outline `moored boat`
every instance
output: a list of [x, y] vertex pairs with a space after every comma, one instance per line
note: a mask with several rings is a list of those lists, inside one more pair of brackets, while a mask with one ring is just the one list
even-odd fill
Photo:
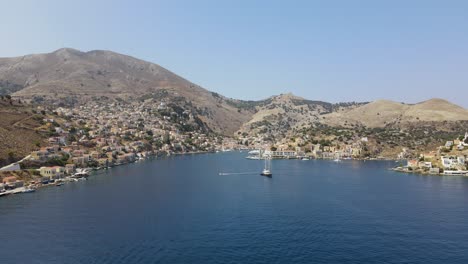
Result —
[[24, 193], [29, 193], [37, 191], [36, 190], [36, 189], [28, 187], [26, 188], [21, 192]]

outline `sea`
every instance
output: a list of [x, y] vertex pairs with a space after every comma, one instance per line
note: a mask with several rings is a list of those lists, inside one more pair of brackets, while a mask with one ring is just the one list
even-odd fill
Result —
[[425, 263], [468, 263], [468, 177], [454, 176], [429, 176], [399, 173], [389, 170], [397, 164], [392, 161], [352, 161], [335, 162], [326, 160], [272, 160], [272, 178], [260, 176], [264, 165], [262, 160], [247, 160], [245, 151], [207, 154], [170, 156], [117, 167], [95, 173], [86, 181], [68, 183], [59, 187], [54, 186], [42, 188], [33, 193], [12, 195], [0, 198], [0, 263], [113, 263], [197, 263], [201, 264], [220, 263], [340, 263]]

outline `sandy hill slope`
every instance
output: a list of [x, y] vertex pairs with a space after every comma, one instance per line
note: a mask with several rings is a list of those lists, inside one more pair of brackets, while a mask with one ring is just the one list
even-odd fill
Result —
[[333, 126], [342, 125], [355, 125], [357, 124], [369, 127], [382, 127], [390, 125], [403, 125], [415, 122], [425, 121], [429, 122], [452, 121], [468, 120], [468, 110], [441, 99], [432, 99], [427, 101], [412, 105], [385, 100], [380, 100], [352, 109], [332, 113], [325, 115], [321, 121], [326, 124]]
[[124, 98], [129, 100], [150, 94], [163, 94], [170, 98], [181, 98], [200, 110], [200, 117], [213, 130], [222, 133], [231, 134], [239, 128], [242, 124], [250, 119], [251, 112], [246, 108], [239, 112], [238, 102], [208, 91], [169, 71], [158, 65], [128, 56], [109, 51], [94, 51], [84, 52], [66, 48], [51, 53], [30, 55], [13, 58], [0, 58], [0, 93], [11, 93], [15, 97], [31, 98], [36, 97], [54, 98], [73, 97], [77, 98], [106, 96]]

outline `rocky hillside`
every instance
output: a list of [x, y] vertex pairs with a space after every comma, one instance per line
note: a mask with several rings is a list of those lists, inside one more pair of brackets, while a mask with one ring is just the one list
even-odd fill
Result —
[[354, 126], [358, 125], [368, 127], [405, 126], [413, 123], [428, 122], [459, 121], [464, 120], [468, 120], [468, 110], [441, 99], [433, 99], [412, 105], [385, 100], [375, 101], [365, 105], [352, 109], [343, 110], [328, 114], [323, 116], [322, 123], [332, 126]]
[[210, 130], [227, 135], [242, 135], [257, 136], [273, 140], [286, 136], [295, 130], [306, 128], [312, 124], [319, 123], [334, 127], [338, 126], [353, 127], [360, 126], [371, 127], [401, 126], [421, 122], [432, 122], [468, 120], [468, 110], [440, 99], [435, 99], [413, 105], [383, 100], [367, 103], [343, 103], [337, 104], [308, 100], [289, 94], [274, 96], [262, 101], [245, 101], [230, 99], [205, 89], [155, 64], [109, 51], [97, 51], [83, 52], [71, 49], [61, 49], [51, 53], [30, 55], [13, 58], [0, 58], [0, 94], [10, 94], [15, 98], [30, 99], [34, 102], [57, 101], [61, 103], [78, 104], [83, 100], [100, 100], [104, 97], [113, 100], [138, 100], [142, 102], [151, 99], [157, 103], [161, 101], [174, 104], [183, 109], [187, 109], [196, 114], [201, 124]]
[[197, 109], [203, 122], [214, 131], [227, 134], [231, 134], [235, 131], [245, 122], [249, 120], [252, 113], [249, 109], [239, 109], [238, 102], [208, 91], [157, 65], [128, 56], [108, 51], [97, 51], [83, 52], [71, 49], [61, 49], [52, 53], [44, 54], [36, 54], [13, 58], [0, 58], [0, 94], [11, 94], [15, 97], [28, 98], [36, 100], [44, 100], [62, 98], [72, 103], [84, 99], [104, 97], [114, 98], [116, 97], [130, 100], [148, 96], [165, 97], [167, 101], [189, 102], [191, 106]]
[[256, 112], [249, 121], [244, 124], [238, 132], [239, 135], [260, 137], [270, 141], [274, 141], [286, 137], [290, 132], [307, 127], [312, 123], [321, 122], [322, 116], [329, 113], [351, 109], [366, 103], [347, 103], [333, 104], [325, 102], [307, 100], [289, 93], [271, 97], [256, 106]]

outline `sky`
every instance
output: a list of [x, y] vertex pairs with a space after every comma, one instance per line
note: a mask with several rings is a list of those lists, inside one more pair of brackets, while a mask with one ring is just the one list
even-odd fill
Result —
[[287, 92], [313, 100], [321, 100], [330, 102], [367, 101], [382, 99], [413, 103], [433, 98], [443, 98], [468, 108], [468, 1], [395, 0], [369, 1], [362, 0], [256, 1], [252, 0], [222, 1], [199, 0], [195, 1], [168, 0], [164, 1], [118, 1], [17, 0], [13, 1], [0, 0], [0, 57], [13, 57], [27, 54], [51, 52], [60, 48], [69, 47], [85, 51], [100, 49], [122, 53], [158, 64], [207, 89], [232, 98], [256, 100]]

